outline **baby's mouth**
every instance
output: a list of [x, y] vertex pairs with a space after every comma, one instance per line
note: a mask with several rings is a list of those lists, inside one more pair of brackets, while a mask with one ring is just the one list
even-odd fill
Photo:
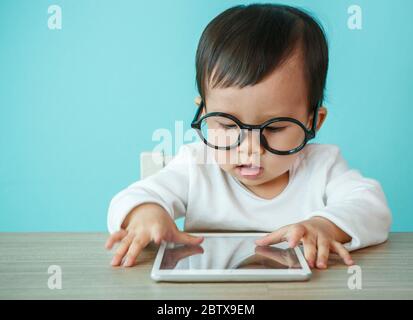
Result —
[[247, 179], [251, 178], [255, 178], [259, 176], [263, 171], [264, 168], [262, 167], [251, 164], [248, 164], [244, 165], [240, 165], [236, 167], [236, 169], [241, 176], [247, 178]]

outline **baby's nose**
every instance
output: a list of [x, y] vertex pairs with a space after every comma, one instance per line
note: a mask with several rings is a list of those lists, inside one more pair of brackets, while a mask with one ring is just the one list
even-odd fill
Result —
[[258, 129], [255, 129], [251, 130], [245, 130], [243, 131], [243, 135], [245, 135], [243, 139], [238, 147], [238, 150], [240, 153], [244, 153], [249, 155], [254, 154], [262, 154], [264, 150], [261, 143], [261, 137], [260, 130]]

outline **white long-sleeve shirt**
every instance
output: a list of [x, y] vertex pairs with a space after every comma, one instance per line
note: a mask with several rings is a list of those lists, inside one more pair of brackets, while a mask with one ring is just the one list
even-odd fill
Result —
[[286, 225], [299, 222], [317, 216], [327, 218], [353, 238], [345, 246], [349, 251], [384, 242], [387, 238], [391, 223], [391, 213], [381, 186], [376, 180], [364, 177], [356, 170], [349, 168], [337, 146], [324, 144], [308, 144], [299, 154], [290, 169], [288, 185], [281, 193], [272, 199], [264, 199], [254, 194], [234, 177], [221, 169], [215, 159], [210, 148], [200, 142], [182, 145], [177, 154], [165, 167], [155, 174], [132, 184], [114, 196], [110, 204], [108, 214], [108, 228], [110, 233], [118, 231], [126, 215], [135, 207], [143, 203], [156, 203], [163, 207], [174, 219], [185, 216], [184, 230], [189, 232], [215, 230], [272, 232]]

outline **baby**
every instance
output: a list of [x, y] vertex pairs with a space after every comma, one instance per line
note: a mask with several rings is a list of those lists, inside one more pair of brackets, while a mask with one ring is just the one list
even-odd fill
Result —
[[[189, 245], [199, 245], [204, 239], [186, 233], [196, 231], [252, 231], [270, 233], [255, 242], [257, 246], [265, 246], [287, 240], [290, 248], [302, 243], [305, 257], [311, 268], [327, 268], [329, 253], [337, 253], [347, 266], [354, 263], [349, 252], [386, 241], [391, 223], [391, 214], [381, 187], [377, 181], [364, 177], [356, 170], [350, 169], [336, 145], [309, 143], [326, 119], [327, 109], [322, 105], [328, 67], [328, 48], [324, 32], [318, 23], [308, 14], [297, 8], [272, 4], [253, 4], [230, 8], [212, 20], [202, 34], [196, 54], [196, 78], [200, 97], [196, 101], [198, 105], [192, 125], [202, 140], [182, 146], [176, 156], [158, 173], [135, 183], [118, 193], [111, 201], [108, 214], [108, 227], [111, 234], [105, 246], [110, 249], [120, 241], [112, 261], [113, 266], [133, 266], [142, 250], [152, 241], [159, 245], [162, 240]], [[185, 215], [184, 233], [176, 228], [174, 220]]]

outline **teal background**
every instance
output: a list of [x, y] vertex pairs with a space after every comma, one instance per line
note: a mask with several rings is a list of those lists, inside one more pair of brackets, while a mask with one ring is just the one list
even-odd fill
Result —
[[[90, 0], [64, 1], [42, 1], [2, 0], [0, 7], [0, 231], [106, 231], [106, 217], [109, 200], [120, 190], [139, 178], [139, 155], [141, 151], [153, 149], [157, 142], [152, 141], [152, 133], [158, 128], [174, 128], [175, 120], [183, 120], [187, 130], [195, 108], [192, 100], [196, 96], [194, 59], [197, 42], [205, 25], [225, 8], [248, 1], [177, 0], [173, 1], [94, 1]], [[330, 43], [330, 66], [325, 103], [330, 112], [317, 142], [338, 144], [349, 163], [365, 175], [380, 180], [385, 191], [394, 217], [392, 231], [413, 231], [412, 172], [413, 157], [410, 140], [413, 93], [411, 76], [413, 72], [413, 24], [411, 16], [413, 1], [405, 0], [346, 1], [342, 0], [281, 1], [313, 11], [325, 27]], [[347, 8], [354, 3], [363, 8], [363, 29], [354, 31], [347, 28]], [[50, 4], [61, 5], [63, 30], [49, 30], [47, 9]]]

